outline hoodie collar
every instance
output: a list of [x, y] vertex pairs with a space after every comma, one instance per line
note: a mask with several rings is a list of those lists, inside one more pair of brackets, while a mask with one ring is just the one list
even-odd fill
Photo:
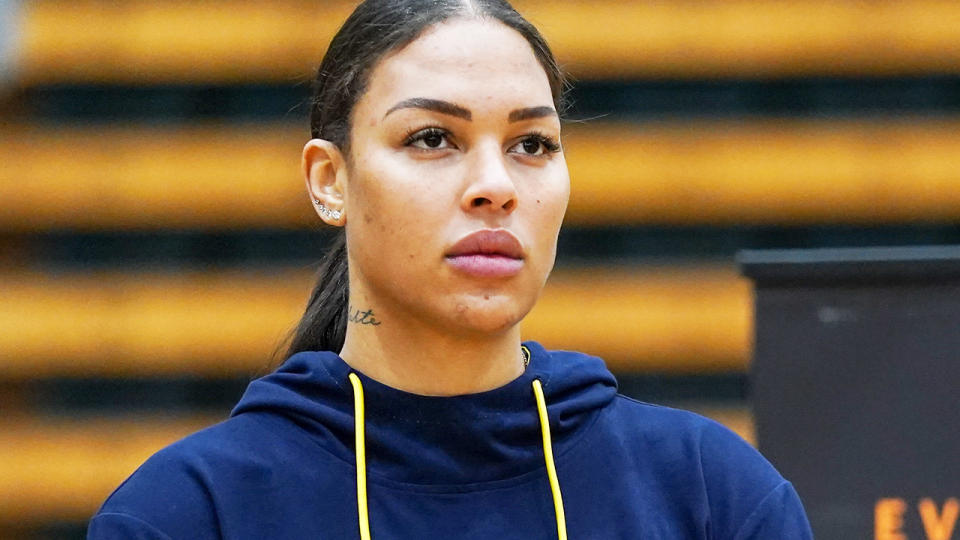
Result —
[[561, 455], [592, 422], [599, 410], [611, 401], [616, 392], [616, 382], [600, 359], [577, 353], [547, 351], [536, 342], [524, 342], [531, 354], [529, 365], [520, 376], [499, 388], [479, 393], [447, 397], [424, 396], [395, 389], [355, 371], [333, 352], [304, 352], [293, 355], [273, 373], [251, 383], [232, 415], [263, 411], [288, 418], [305, 428], [316, 442], [345, 461], [353, 462], [353, 391], [347, 377], [352, 371], [360, 377], [365, 393], [367, 465], [371, 482], [380, 480], [425, 485], [461, 485], [504, 480], [543, 468], [543, 454], [539, 423], [532, 384], [538, 378], [544, 387], [556, 455]]

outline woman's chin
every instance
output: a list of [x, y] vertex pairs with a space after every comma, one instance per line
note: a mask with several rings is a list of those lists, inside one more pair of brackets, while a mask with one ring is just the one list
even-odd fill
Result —
[[481, 295], [477, 297], [458, 298], [453, 308], [453, 325], [471, 333], [495, 334], [504, 332], [509, 330], [519, 323], [532, 307], [534, 301], [526, 302], [519, 302], [516, 298], [505, 296]]

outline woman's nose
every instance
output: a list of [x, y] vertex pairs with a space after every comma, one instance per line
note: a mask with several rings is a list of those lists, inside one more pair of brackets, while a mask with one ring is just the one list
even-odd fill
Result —
[[517, 193], [516, 186], [505, 161], [505, 157], [498, 148], [494, 151], [477, 152], [473, 157], [468, 171], [467, 186], [463, 194], [462, 205], [465, 211], [475, 211], [479, 210], [512, 212], [517, 204]]

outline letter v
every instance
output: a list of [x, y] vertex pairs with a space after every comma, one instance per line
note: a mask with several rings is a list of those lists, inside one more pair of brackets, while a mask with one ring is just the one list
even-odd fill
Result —
[[923, 498], [918, 505], [926, 535], [929, 540], [950, 540], [960, 512], [960, 501], [955, 498], [948, 499], [944, 504], [942, 514], [938, 515], [937, 507], [934, 501], [928, 498]]

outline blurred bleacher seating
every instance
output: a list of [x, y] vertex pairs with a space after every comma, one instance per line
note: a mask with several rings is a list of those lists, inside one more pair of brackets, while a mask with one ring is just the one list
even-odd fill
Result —
[[[226, 416], [248, 380], [269, 370], [278, 344], [300, 315], [328, 232], [316, 220], [299, 178], [299, 152], [308, 135], [304, 102], [325, 45], [353, 4], [340, 1], [26, 0], [0, 3], [2, 44], [0, 110], [0, 512], [0, 538], [79, 538], [96, 506], [140, 461], [170, 441]], [[686, 407], [715, 417], [753, 441], [747, 375], [751, 336], [751, 298], [747, 282], [736, 275], [732, 255], [739, 249], [960, 242], [960, 4], [954, 1], [672, 0], [653, 2], [529, 0], [516, 5], [539, 26], [576, 79], [571, 120], [563, 136], [574, 189], [553, 278], [524, 326], [524, 335], [553, 348], [577, 349], [603, 356], [621, 380], [621, 390], [641, 399]]]

